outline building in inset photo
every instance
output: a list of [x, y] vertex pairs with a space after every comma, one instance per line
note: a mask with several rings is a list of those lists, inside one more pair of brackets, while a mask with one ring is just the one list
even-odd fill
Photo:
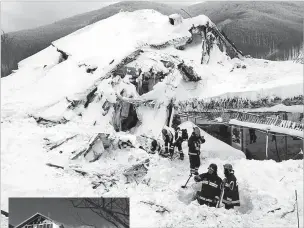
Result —
[[125, 228], [129, 227], [129, 198], [10, 198], [9, 203], [9, 224], [15, 228], [105, 228], [118, 227]]

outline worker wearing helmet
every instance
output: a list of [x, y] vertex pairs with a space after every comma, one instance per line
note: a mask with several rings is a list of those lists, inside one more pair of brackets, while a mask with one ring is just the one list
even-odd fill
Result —
[[239, 193], [238, 189], [238, 185], [236, 177], [235, 177], [233, 168], [231, 164], [225, 164], [224, 167], [224, 173], [225, 177], [223, 181], [224, 188], [223, 203], [225, 205], [225, 209], [231, 209], [235, 207], [233, 206], [240, 206]]
[[218, 176], [217, 171], [217, 165], [213, 163], [209, 165], [207, 173], [203, 173], [194, 177], [194, 181], [198, 182], [202, 181], [202, 186], [201, 191], [197, 191], [197, 200], [200, 205], [204, 204], [211, 207], [216, 207], [218, 201], [220, 196], [222, 179]]
[[190, 173], [196, 175], [198, 175], [198, 170], [200, 166], [200, 154], [201, 144], [205, 143], [205, 140], [203, 136], [201, 136], [200, 130], [198, 127], [194, 127], [193, 132], [190, 137], [188, 141], [188, 145], [189, 149], [188, 152], [190, 164]]
[[165, 145], [165, 154], [169, 154], [170, 151], [170, 153], [171, 157], [174, 151], [173, 138], [173, 134], [169, 131], [165, 129], [162, 130], [162, 135]]

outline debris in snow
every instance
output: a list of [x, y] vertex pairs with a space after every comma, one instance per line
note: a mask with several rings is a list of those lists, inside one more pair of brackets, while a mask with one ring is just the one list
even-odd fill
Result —
[[65, 52], [62, 50], [61, 50], [54, 46], [53, 42], [51, 45], [57, 49], [57, 53], [58, 51], [60, 53], [60, 57], [59, 58], [58, 63], [60, 63], [66, 60], [67, 60], [70, 55]]
[[169, 16], [169, 21], [171, 25], [177, 25], [182, 23], [183, 19], [181, 15], [177, 14], [172, 14], [170, 15]]
[[95, 88], [88, 94], [86, 98], [87, 98], [86, 103], [85, 101], [84, 107], [87, 108], [88, 106], [93, 100], [96, 96], [95, 92], [97, 91], [97, 87]]
[[64, 169], [64, 167], [62, 166], [56, 165], [49, 163], [48, 163], [45, 165], [52, 167], [59, 168], [60, 169]]
[[194, 67], [188, 66], [183, 62], [177, 65], [177, 69], [179, 70], [182, 75], [184, 79], [184, 80], [188, 81], [192, 81], [196, 82], [202, 79], [201, 78], [194, 70], [193, 68]]
[[34, 118], [37, 123], [37, 124], [41, 125], [40, 124], [45, 126], [48, 127], [52, 127], [59, 124], [65, 124], [70, 121], [68, 120], [63, 117], [59, 120], [50, 120], [40, 117], [35, 117], [34, 115], [30, 115], [28, 116]]
[[126, 65], [131, 62], [133, 61], [140, 56], [140, 54], [144, 52], [143, 50], [139, 49], [133, 52], [129, 55], [123, 58], [122, 61], [117, 64], [116, 65], [115, 67], [106, 74], [104, 78], [105, 78], [105, 79], [110, 77], [115, 74], [116, 71], [125, 65]]
[[139, 183], [139, 179], [140, 179], [146, 175], [147, 173], [150, 160], [148, 159], [145, 160], [145, 161], [138, 163], [140, 164], [133, 165], [133, 166], [129, 168], [124, 171], [124, 175], [127, 179], [127, 183], [130, 183], [130, 181], [136, 181], [134, 182]]
[[167, 212], [170, 213], [170, 211], [168, 209], [161, 205], [156, 204], [152, 202], [146, 201], [139, 201], [142, 203], [147, 204], [151, 206], [155, 206], [157, 208], [156, 211], [156, 212], [161, 213]]
[[[116, 183], [118, 180], [113, 177], [113, 173], [112, 175], [108, 175], [96, 173], [89, 174], [91, 173], [84, 171], [72, 168], [73, 171], [82, 175], [83, 176], [87, 176], [94, 180], [90, 183], [93, 185], [92, 188], [95, 189], [103, 185], [106, 192], [109, 192], [109, 187], [112, 187], [117, 184]], [[62, 166], [57, 165], [49, 163], [48, 163], [45, 165], [52, 167], [60, 169], [67, 170]]]
[[104, 138], [108, 136], [105, 134], [98, 133], [96, 136], [92, 137], [88, 146], [84, 151], [83, 154], [84, 157], [90, 161], [88, 162], [93, 162], [99, 159], [102, 154], [104, 151], [104, 146], [102, 140]]
[[281, 210], [281, 208], [277, 208], [272, 210], [271, 210], [266, 213], [269, 213], [271, 212], [274, 213], [274, 211], [279, 210]]
[[70, 137], [63, 140], [59, 140], [58, 142], [50, 142], [50, 140], [46, 138], [43, 139], [47, 141], [46, 146], [50, 147], [49, 148], [48, 151], [50, 151], [60, 146], [66, 142], [76, 137], [77, 135], [77, 134], [75, 135]]

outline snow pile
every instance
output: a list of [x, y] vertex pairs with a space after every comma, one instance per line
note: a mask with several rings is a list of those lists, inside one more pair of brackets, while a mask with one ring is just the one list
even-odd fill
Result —
[[[245, 156], [243, 152], [234, 148], [223, 142], [215, 138], [204, 131], [200, 129], [201, 134], [205, 139], [207, 143], [203, 144], [202, 146], [202, 150], [201, 157], [204, 158], [218, 158], [226, 161], [232, 159], [232, 160], [237, 159], [245, 158]], [[183, 123], [180, 126], [181, 129], [187, 129], [188, 134], [189, 136], [193, 133], [193, 128], [197, 126], [191, 122], [188, 121]]]
[[[200, 172], [205, 172], [210, 163], [217, 163], [219, 176], [223, 177], [223, 166], [227, 161], [234, 166], [239, 183], [241, 198], [241, 206], [235, 210], [216, 209], [198, 205], [192, 198], [201, 185], [190, 180], [188, 189], [181, 189], [189, 174], [188, 147], [186, 143], [182, 145], [186, 160], [169, 159], [150, 154], [141, 148], [140, 136], [148, 145], [152, 138], [160, 139], [162, 129], [168, 120], [169, 112], [168, 105], [193, 98], [203, 99], [237, 97], [252, 99], [278, 96], [282, 99], [303, 94], [302, 64], [289, 62], [274, 62], [255, 59], [230, 59], [225, 51], [221, 51], [221, 45], [214, 43], [206, 63], [201, 64], [202, 50], [202, 40], [199, 27], [208, 24], [215, 30], [215, 25], [205, 16], [179, 20], [177, 24], [170, 24], [168, 17], [152, 10], [141, 10], [133, 12], [123, 12], [79, 30], [59, 40], [53, 42], [52, 46], [21, 62], [19, 71], [1, 80], [2, 84], [1, 96], [2, 100], [1, 112], [2, 132], [1, 140], [2, 194], [1, 207], [7, 209], [7, 197], [22, 196], [88, 196], [131, 197], [131, 227], [193, 227], [202, 226], [235, 227], [260, 226], [275, 227], [296, 224], [293, 212], [281, 218], [282, 213], [291, 210], [294, 202], [293, 189], [298, 189], [298, 202], [303, 201], [303, 164], [299, 161], [288, 161], [277, 163], [270, 161], [247, 161], [243, 153], [201, 131], [206, 140], [202, 147]], [[126, 104], [132, 104], [138, 119], [136, 125], [124, 132], [116, 132], [122, 122], [122, 107]], [[103, 133], [109, 134], [108, 140], [115, 146], [107, 148], [106, 141], [93, 143], [97, 136]], [[191, 135], [194, 124], [187, 122], [181, 125]], [[148, 91], [143, 91], [141, 85], [148, 78]], [[118, 146], [121, 141], [130, 143], [129, 149]], [[299, 212], [302, 224], [303, 204], [299, 203]], [[58, 147], [49, 149], [54, 141]], [[267, 211], [282, 208], [272, 213]], [[47, 162], [57, 166], [46, 166]]]
[[[58, 131], [58, 127], [46, 130], [28, 123], [4, 123], [1, 148], [2, 154], [2, 183], [1, 187], [2, 199], [17, 196], [56, 196], [60, 195], [71, 196], [98, 196], [102, 195], [106, 197], [125, 196], [131, 196], [131, 227], [174, 227], [178, 226], [187, 227], [196, 227], [198, 223], [203, 227], [211, 226], [228, 227], [250, 227], [255, 226], [282, 227], [297, 223], [295, 212], [288, 214], [282, 218], [281, 217], [285, 212], [292, 211], [295, 200], [294, 189], [298, 191], [298, 199], [299, 211], [301, 226], [303, 219], [303, 186], [302, 182], [303, 174], [303, 166], [302, 161], [286, 161], [279, 163], [272, 161], [257, 161], [233, 158], [228, 160], [233, 165], [240, 189], [241, 206], [234, 210], [216, 209], [198, 205], [196, 201], [191, 200], [196, 191], [200, 189], [200, 184], [195, 184], [192, 178], [188, 183], [189, 189], [180, 189], [181, 185], [185, 184], [189, 174], [189, 165], [186, 142], [183, 146], [185, 157], [185, 161], [175, 160], [171, 161], [156, 155], [149, 155], [141, 149], [130, 149], [116, 150], [103, 154], [100, 160], [93, 163], [87, 163], [85, 159], [71, 161], [66, 154], [68, 150], [65, 145], [62, 149], [63, 153], [59, 154], [59, 149], [47, 153], [43, 147], [43, 137], [58, 139], [71, 136], [68, 132]], [[218, 174], [223, 178], [223, 165], [227, 162], [225, 153], [233, 153], [234, 149], [218, 141], [202, 131], [206, 139], [206, 143], [202, 147], [201, 165], [199, 172], [205, 172], [210, 163], [218, 164]], [[146, 158], [150, 159], [149, 170], [142, 183], [132, 183], [126, 184], [126, 180], [122, 174], [126, 168]], [[117, 182], [107, 193], [102, 185], [96, 189], [92, 189], [91, 184], [92, 179], [83, 176], [73, 171], [74, 168], [91, 173], [101, 173], [105, 175], [111, 175]], [[207, 150], [218, 147], [222, 157], [218, 158], [205, 157]], [[67, 167], [66, 171], [49, 167], [44, 163], [52, 163]], [[146, 204], [140, 201], [150, 202], [164, 207], [171, 212], [155, 212], [161, 209], [157, 206]], [[7, 209], [7, 200], [1, 200], [1, 208]], [[190, 130], [193, 126], [188, 122], [181, 126]], [[41, 184], [36, 179], [43, 179], [45, 184]], [[129, 139], [135, 141], [127, 134], [123, 134]], [[273, 212], [267, 212], [278, 208], [282, 208]], [[74, 142], [70, 146], [77, 147]], [[27, 131], [31, 126], [31, 132]]]
[[1, 223], [1, 228], [8, 228], [9, 227], [8, 224], [9, 220], [8, 222], [8, 217], [5, 216], [1, 214], [1, 221], [0, 225]]
[[[283, 227], [296, 226], [297, 222], [296, 211], [283, 216], [287, 212], [292, 211], [295, 203], [295, 189], [297, 191], [300, 221], [300, 226], [303, 226], [303, 186], [302, 182], [303, 174], [303, 166], [302, 162], [296, 161], [287, 161], [280, 163], [276, 163], [272, 161], [254, 161], [241, 160], [232, 162], [238, 182], [240, 194], [241, 206], [233, 210], [228, 211], [223, 208], [218, 209], [205, 206], [201, 206], [195, 201], [190, 201], [194, 191], [200, 190], [201, 184], [197, 184], [190, 181], [188, 189], [181, 189], [180, 185], [186, 181], [187, 176], [183, 175], [183, 182], [176, 183], [172, 175], [167, 175], [173, 173], [172, 169], [165, 173], [166, 177], [161, 176], [163, 181], [167, 180], [167, 191], [156, 187], [152, 189], [145, 186], [142, 186], [140, 195], [136, 195], [134, 191], [131, 196], [133, 200], [131, 215], [132, 227], [198, 227], [211, 227]], [[200, 171], [207, 172], [208, 165], [212, 162], [217, 164], [219, 168], [218, 173], [223, 179], [223, 164], [226, 162], [215, 159], [211, 159], [206, 162], [204, 161]], [[164, 206], [169, 212], [159, 213], [155, 211], [160, 208], [148, 206], [140, 201], [151, 201], [156, 204]], [[149, 220], [149, 225], [145, 222]], [[157, 197], [160, 195], [164, 197]]]

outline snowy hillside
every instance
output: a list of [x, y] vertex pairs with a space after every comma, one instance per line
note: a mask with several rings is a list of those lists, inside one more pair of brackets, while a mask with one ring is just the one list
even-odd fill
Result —
[[[173, 111], [184, 111], [185, 102], [197, 99], [207, 104], [223, 99], [233, 98], [244, 99], [254, 102], [264, 99], [277, 99], [270, 107], [303, 95], [303, 65], [291, 62], [276, 62], [245, 58], [228, 39], [219, 32], [214, 24], [204, 15], [184, 20], [178, 15], [166, 16], [150, 9], [132, 12], [122, 12], [107, 19], [88, 26], [52, 43], [50, 47], [20, 62], [19, 69], [9, 77], [1, 78], [1, 123], [2, 127], [1, 144], [1, 208], [8, 209], [7, 197], [20, 196], [131, 196], [131, 227], [198, 227], [216, 226], [221, 227], [275, 227], [296, 226], [296, 216], [294, 212], [280, 218], [284, 213], [293, 209], [294, 201], [294, 190], [298, 191], [300, 221], [303, 226], [303, 165], [302, 161], [286, 161], [279, 163], [272, 161], [247, 161], [243, 152], [235, 149], [202, 131], [206, 141], [202, 147], [200, 172], [205, 172], [210, 163], [216, 163], [219, 168], [219, 175], [223, 177], [223, 165], [228, 162], [233, 165], [238, 179], [241, 197], [241, 206], [235, 210], [213, 209], [198, 205], [196, 201], [191, 201], [193, 195], [200, 187], [191, 179], [189, 183], [191, 187], [187, 189], [180, 189], [190, 174], [187, 143], [182, 144], [186, 160], [169, 159], [148, 152], [152, 138], [161, 141], [161, 130], [170, 118], [170, 105], [174, 107]], [[181, 126], [191, 134], [194, 124], [186, 121]], [[288, 107], [304, 104], [295, 99]], [[301, 135], [303, 129], [298, 128], [291, 130]], [[268, 213], [277, 208], [281, 210]]]

